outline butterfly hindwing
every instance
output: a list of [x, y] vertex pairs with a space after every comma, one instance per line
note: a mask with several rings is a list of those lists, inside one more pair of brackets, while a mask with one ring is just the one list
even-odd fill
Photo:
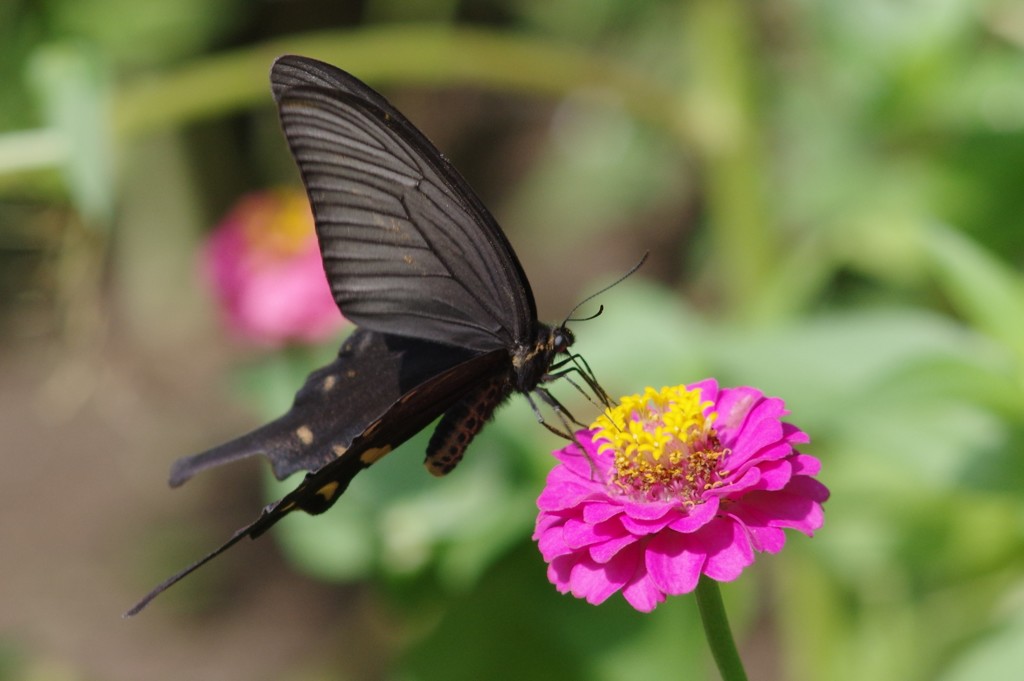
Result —
[[[297, 488], [281, 499], [266, 506], [256, 520], [236, 531], [228, 541], [213, 551], [161, 583], [124, 614], [129, 617], [136, 614], [161, 593], [246, 537], [257, 538], [293, 510], [301, 510], [310, 514], [319, 514], [330, 508], [346, 489], [354, 477], [424, 428], [436, 417], [456, 403], [474, 386], [484, 383], [506, 383], [509, 372], [507, 353], [499, 350], [470, 357], [430, 377], [403, 394], [349, 442], [348, 446], [335, 445], [332, 449], [333, 459], [323, 466], [307, 474]], [[313, 377], [322, 374], [321, 370], [311, 375], [303, 389], [311, 387]], [[419, 366], [404, 366], [415, 376], [420, 372]], [[425, 354], [413, 352], [406, 356], [421, 360]], [[503, 391], [506, 397], [512, 392], [509, 386]]]
[[[245, 435], [202, 453], [179, 460], [172, 467], [170, 485], [179, 486], [201, 470], [258, 454], [268, 456], [277, 479], [282, 479], [299, 470], [317, 470], [337, 457], [337, 451], [348, 448], [355, 437], [361, 434], [372, 421], [378, 419], [404, 395], [422, 383], [451, 367], [472, 357], [473, 353], [451, 346], [357, 329], [342, 345], [336, 359], [330, 364], [311, 373], [297, 394], [290, 410], [283, 416]], [[444, 411], [444, 405], [438, 405], [424, 425]]]
[[[434, 376], [403, 395], [377, 419], [368, 425], [351, 443], [347, 450], [337, 452], [337, 457], [326, 465], [308, 474], [298, 488], [270, 507], [277, 513], [285, 513], [298, 508], [310, 514], [321, 514], [334, 503], [357, 473], [371, 465], [427, 426], [440, 414], [447, 411], [467, 393], [480, 384], [491, 383], [508, 386], [508, 355], [500, 350], [474, 356]], [[511, 394], [511, 387], [503, 389], [503, 398]], [[263, 532], [264, 527], [259, 529], [253, 536]]]

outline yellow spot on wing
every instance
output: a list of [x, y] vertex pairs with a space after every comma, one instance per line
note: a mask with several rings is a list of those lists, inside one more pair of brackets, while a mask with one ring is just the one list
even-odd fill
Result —
[[316, 494], [323, 497], [325, 501], [331, 501], [335, 494], [339, 486], [339, 482], [333, 481], [328, 483], [319, 489]]
[[385, 445], [386, 446], [371, 448], [364, 452], [360, 457], [361, 462], [368, 466], [374, 463], [387, 454], [392, 450], [391, 446]]
[[334, 445], [332, 448], [332, 452], [338, 457], [340, 457], [347, 451], [347, 447], [339, 445]]
[[303, 425], [296, 429], [295, 434], [303, 445], [309, 445], [313, 442], [314, 436], [313, 432], [307, 425]]
[[382, 420], [378, 419], [371, 424], [364, 430], [363, 437], [370, 437], [380, 428]]
[[322, 391], [326, 393], [331, 391], [336, 386], [337, 382], [337, 376], [332, 374], [327, 376], [324, 380], [322, 384]]

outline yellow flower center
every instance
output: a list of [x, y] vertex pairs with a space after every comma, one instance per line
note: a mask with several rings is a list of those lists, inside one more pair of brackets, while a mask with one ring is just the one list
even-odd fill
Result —
[[258, 252], [284, 258], [290, 257], [305, 250], [314, 234], [313, 221], [307, 198], [303, 193], [287, 189], [276, 189], [250, 197], [239, 206], [239, 217], [244, 227], [246, 239], [252, 248]]
[[704, 413], [710, 402], [702, 401], [700, 389], [689, 389], [685, 386], [661, 388], [660, 392], [648, 387], [643, 394], [623, 397], [618, 406], [608, 409], [592, 426], [598, 429], [595, 439], [600, 442], [600, 452], [614, 451], [615, 460], [613, 483], [626, 493], [652, 500], [679, 500], [691, 507], [701, 502], [703, 491], [722, 485], [721, 479], [729, 472], [718, 468], [728, 451], [722, 448], [717, 433], [712, 425], [717, 417], [716, 412]]

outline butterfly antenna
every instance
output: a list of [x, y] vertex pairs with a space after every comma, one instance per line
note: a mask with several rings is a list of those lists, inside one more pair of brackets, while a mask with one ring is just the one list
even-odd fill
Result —
[[643, 266], [649, 256], [649, 251], [644, 253], [640, 260], [619, 278], [606, 286], [585, 298], [572, 308], [562, 325], [572, 322], [590, 320], [600, 316], [603, 312], [603, 304], [596, 313], [588, 317], [582, 318], [573, 318], [573, 314], [583, 305], [616, 286], [626, 279], [631, 276]]

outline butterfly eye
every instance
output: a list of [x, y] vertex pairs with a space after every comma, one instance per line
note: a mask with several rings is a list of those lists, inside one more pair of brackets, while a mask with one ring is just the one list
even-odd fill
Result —
[[564, 353], [574, 342], [574, 336], [567, 328], [561, 328], [554, 331], [552, 339], [552, 343], [556, 353]]

